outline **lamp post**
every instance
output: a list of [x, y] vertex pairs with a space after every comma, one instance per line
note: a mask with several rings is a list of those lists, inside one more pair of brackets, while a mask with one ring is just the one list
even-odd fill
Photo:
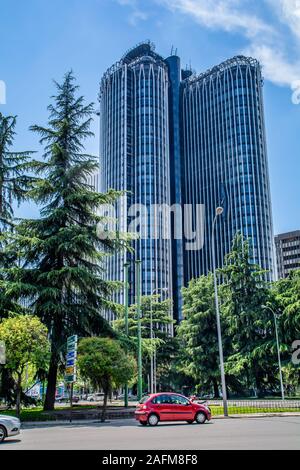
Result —
[[140, 280], [141, 274], [141, 260], [134, 261], [136, 265], [137, 287], [137, 309], [138, 331], [138, 384], [137, 388], [138, 400], [140, 401], [142, 397], [142, 350], [141, 327], [141, 278]]
[[282, 400], [285, 400], [285, 394], [283, 380], [282, 368], [280, 351], [279, 336], [278, 331], [277, 316], [278, 316], [271, 307], [267, 306], [263, 306], [264, 309], [268, 309], [273, 314], [275, 327], [276, 341], [277, 346], [278, 362], [280, 379], [281, 391]]
[[[128, 327], [128, 296], [129, 286], [128, 279], [129, 263], [125, 263], [124, 266], [124, 307], [125, 313], [124, 311], [125, 317], [125, 334], [128, 339], [128, 332], [129, 334]], [[126, 380], [125, 386], [124, 401], [124, 405], [127, 409], [128, 405], [128, 382]]]
[[224, 365], [223, 347], [222, 342], [222, 337], [220, 316], [218, 294], [218, 290], [216, 270], [215, 244], [215, 229], [217, 218], [222, 215], [224, 209], [221, 207], [217, 207], [216, 211], [212, 226], [212, 235], [211, 239], [212, 249], [212, 261], [214, 281], [215, 304], [216, 312], [217, 329], [218, 339], [220, 366], [221, 377], [222, 391], [223, 404], [224, 412], [224, 416], [228, 416], [228, 412], [227, 395], [225, 374]]
[[[154, 353], [151, 352], [150, 361], [150, 393], [156, 393], [156, 348]], [[154, 334], [153, 333], [153, 324], [152, 303], [152, 298], [151, 298], [150, 302], [150, 338], [151, 340], [155, 338]], [[167, 288], [154, 288], [151, 294], [151, 297], [152, 297], [157, 292], [162, 291], [168, 292], [170, 290]]]

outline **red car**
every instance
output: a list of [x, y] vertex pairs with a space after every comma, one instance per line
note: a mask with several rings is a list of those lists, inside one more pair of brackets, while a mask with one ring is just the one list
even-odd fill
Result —
[[159, 393], [157, 394], [147, 395], [140, 401], [136, 408], [135, 417], [141, 424], [145, 426], [148, 424], [151, 426], [156, 426], [161, 421], [185, 421], [192, 425], [194, 421], [199, 424], [203, 424], [207, 421], [211, 420], [212, 417], [210, 408], [206, 405], [195, 403], [182, 395], [174, 393]]

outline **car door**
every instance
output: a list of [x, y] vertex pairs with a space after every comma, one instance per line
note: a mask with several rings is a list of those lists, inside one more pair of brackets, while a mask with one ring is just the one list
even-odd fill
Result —
[[172, 404], [173, 420], [178, 421], [183, 421], [181, 420], [188, 421], [194, 419], [194, 415], [193, 408], [189, 400], [182, 396], [178, 395], [172, 395]]
[[172, 401], [171, 396], [162, 394], [154, 398], [152, 402], [153, 406], [153, 408], [159, 415], [161, 421], [171, 421], [173, 420], [173, 416]]

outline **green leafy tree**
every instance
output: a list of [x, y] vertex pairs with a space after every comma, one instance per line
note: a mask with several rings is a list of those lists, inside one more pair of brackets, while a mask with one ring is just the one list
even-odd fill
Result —
[[219, 379], [220, 375], [215, 310], [213, 277], [210, 275], [193, 280], [189, 283], [188, 287], [183, 289], [183, 320], [177, 329], [178, 338], [180, 345], [179, 355], [180, 361], [180, 370], [192, 378], [195, 382], [198, 393], [208, 392], [209, 393], [213, 392], [215, 397], [219, 399]]
[[277, 312], [282, 314], [280, 318], [280, 324], [282, 332], [282, 339], [289, 347], [296, 339], [300, 338], [300, 270], [292, 272], [287, 279], [283, 279], [275, 283], [274, 284], [273, 289], [275, 297], [275, 303], [274, 308]]
[[16, 390], [16, 406], [17, 416], [20, 416], [20, 408], [22, 388], [22, 377], [26, 367], [29, 363], [37, 369], [40, 367], [46, 367], [49, 356], [49, 343], [47, 337], [47, 329], [38, 318], [30, 315], [19, 315], [17, 316], [3, 319], [0, 324], [0, 340], [4, 342], [6, 350], [6, 361], [5, 368], [11, 371], [15, 380]]
[[227, 373], [237, 378], [249, 389], [254, 388], [259, 394], [276, 383], [276, 347], [273, 320], [264, 308], [270, 299], [270, 290], [264, 279], [266, 273], [250, 261], [250, 244], [239, 232], [234, 239], [232, 250], [226, 257], [225, 266], [221, 271], [224, 281], [224, 285], [221, 290], [222, 294], [222, 307], [225, 322], [232, 349], [225, 365]]
[[104, 398], [101, 421], [105, 421], [108, 397], [111, 393], [114, 387], [118, 387], [126, 382], [130, 381], [134, 375], [136, 368], [136, 364], [133, 356], [129, 354], [122, 348], [121, 344], [118, 340], [109, 338], [100, 338], [95, 337], [91, 338], [86, 338], [81, 340], [78, 347], [78, 365], [81, 377], [90, 382], [94, 389], [98, 390], [103, 390], [104, 394]]
[[85, 140], [93, 135], [90, 128], [94, 111], [92, 104], [85, 104], [84, 98], [78, 95], [78, 89], [72, 72], [66, 74], [62, 84], [56, 83], [57, 94], [48, 108], [50, 114], [48, 127], [34, 126], [30, 129], [41, 136], [40, 144], [44, 146], [44, 161], [36, 161], [32, 163], [39, 178], [29, 195], [41, 206], [40, 218], [22, 221], [18, 226], [11, 247], [20, 251], [21, 266], [10, 271], [6, 288], [11, 297], [26, 301], [34, 312], [48, 328], [51, 345], [51, 355], [44, 407], [45, 411], [54, 409], [57, 374], [65, 348], [67, 337], [72, 334], [83, 336], [106, 334], [114, 334], [112, 330], [101, 314], [105, 308], [115, 308], [110, 299], [116, 284], [104, 281], [103, 270], [103, 261], [109, 250], [121, 249], [124, 243], [118, 239], [112, 240], [100, 239], [97, 233], [97, 225], [105, 219], [97, 213], [102, 205], [114, 203], [119, 194], [113, 191], [103, 194], [96, 193], [86, 180], [98, 167], [97, 158], [85, 153], [84, 146]]
[[281, 350], [284, 374], [284, 380], [287, 391], [292, 394], [296, 392], [300, 385], [300, 373], [299, 366], [294, 365], [291, 361], [291, 348], [294, 341], [300, 339], [300, 270], [292, 272], [288, 278], [280, 280], [274, 283], [273, 288], [274, 302], [271, 304], [273, 309], [279, 316], [278, 320]]

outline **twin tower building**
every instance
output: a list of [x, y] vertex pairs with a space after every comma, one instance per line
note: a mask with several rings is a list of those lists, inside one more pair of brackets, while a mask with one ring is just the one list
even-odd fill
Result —
[[[99, 190], [105, 192], [111, 188], [127, 192], [117, 210], [118, 228], [126, 233], [135, 212], [142, 235], [133, 241], [133, 250], [109, 257], [106, 275], [112, 280], [124, 281], [124, 264], [129, 262], [130, 303], [134, 303], [137, 292], [136, 260], [141, 260], [140, 283], [142, 295], [159, 295], [163, 298], [172, 298], [174, 319], [182, 320], [182, 289], [192, 279], [212, 271], [212, 226], [217, 207], [223, 207], [223, 214], [218, 217], [215, 234], [216, 264], [220, 268], [224, 262], [224, 256], [231, 250], [233, 238], [238, 231], [250, 240], [252, 248], [252, 260], [266, 270], [270, 279], [274, 277], [273, 229], [263, 103], [263, 82], [260, 65], [256, 60], [241, 56], [235, 57], [198, 76], [190, 70], [182, 70], [179, 56], [172, 55], [166, 59], [156, 53], [153, 43], [144, 42], [129, 51], [103, 75], [100, 91], [100, 166]], [[165, 225], [161, 232], [156, 226]], [[118, 301], [124, 301], [121, 292]], [[153, 213], [160, 215], [153, 219]]]

